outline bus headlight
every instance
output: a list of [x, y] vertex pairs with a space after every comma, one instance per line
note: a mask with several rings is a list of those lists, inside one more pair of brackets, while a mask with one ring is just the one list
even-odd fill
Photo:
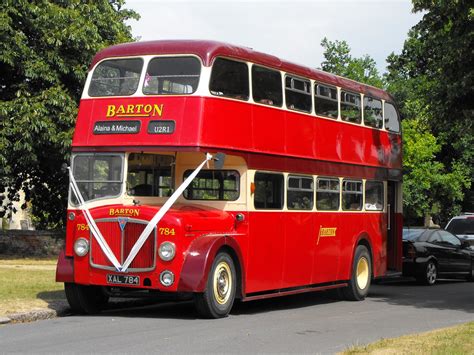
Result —
[[160, 258], [164, 261], [168, 261], [172, 260], [175, 256], [176, 250], [175, 244], [171, 242], [163, 242], [160, 246], [158, 251]]
[[74, 244], [74, 250], [76, 254], [77, 255], [81, 257], [85, 256], [88, 253], [89, 249], [89, 243], [86, 239], [82, 238], [80, 238], [76, 240]]
[[165, 270], [160, 275], [160, 280], [161, 284], [167, 287], [171, 286], [173, 284], [174, 280], [174, 275], [171, 271]]

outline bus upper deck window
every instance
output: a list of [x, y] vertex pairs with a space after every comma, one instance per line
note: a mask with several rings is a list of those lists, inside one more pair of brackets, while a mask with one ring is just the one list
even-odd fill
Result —
[[249, 96], [249, 83], [248, 66], [244, 63], [217, 57], [213, 65], [209, 88], [212, 95], [233, 98], [233, 99], [248, 100]]
[[341, 116], [342, 120], [354, 123], [361, 124], [361, 102], [359, 94], [343, 91], [341, 91]]
[[140, 58], [132, 58], [128, 59], [120, 59], [106, 60], [100, 63], [94, 70], [88, 91], [89, 96], [93, 97], [110, 96], [128, 96], [134, 94], [138, 87], [139, 80], [143, 65], [143, 60]]
[[385, 126], [387, 130], [394, 132], [399, 132], [400, 130], [400, 124], [398, 114], [393, 104], [392, 104], [385, 102], [384, 108]]
[[294, 110], [298, 110], [306, 112], [312, 112], [311, 88], [311, 84], [309, 80], [300, 79], [292, 76], [287, 76], [285, 79], [285, 86], [286, 104], [288, 109]]
[[149, 62], [144, 81], [143, 88], [143, 93], [149, 95], [175, 95], [190, 94], [194, 93], [197, 89], [200, 77], [201, 65], [198, 59], [194, 57], [159, 57], [153, 59]]
[[324, 85], [320, 84], [316, 84], [314, 93], [315, 99], [315, 109], [316, 115], [337, 119], [338, 117], [338, 103], [337, 88]]
[[252, 82], [253, 98], [255, 102], [275, 106], [281, 107], [283, 102], [281, 75], [279, 71], [268, 69], [264, 67], [253, 65], [252, 70]]
[[366, 96], [364, 99], [364, 125], [376, 128], [383, 128], [382, 103], [380, 100], [375, 99]]

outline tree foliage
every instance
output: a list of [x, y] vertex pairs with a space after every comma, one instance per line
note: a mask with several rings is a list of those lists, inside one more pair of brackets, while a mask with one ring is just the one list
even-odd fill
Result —
[[27, 202], [32, 200], [32, 211], [41, 227], [61, 227], [66, 204], [67, 188], [67, 174], [61, 170], [61, 165], [69, 159], [71, 138], [81, 92], [92, 56], [99, 50], [109, 45], [132, 40], [130, 27], [125, 24], [125, 20], [139, 17], [135, 12], [123, 8], [124, 0], [104, 0], [89, 2], [74, 0], [39, 0], [31, 1], [21, 0], [11, 1], [5, 0], [0, 6], [0, 104], [0, 193], [3, 197], [0, 209], [0, 214], [8, 213], [10, 206], [7, 201], [18, 201], [20, 189], [25, 192]]
[[377, 70], [375, 60], [368, 55], [365, 55], [359, 58], [354, 58], [350, 53], [351, 49], [346, 41], [342, 40], [331, 41], [325, 38], [321, 41], [321, 45], [324, 49], [323, 55], [325, 59], [321, 64], [321, 69], [325, 71], [345, 77], [360, 82], [381, 88], [383, 84], [382, 78]]
[[387, 59], [389, 65], [387, 74], [382, 78], [376, 70], [375, 62], [371, 57], [353, 58], [350, 53], [350, 48], [345, 41], [330, 41], [325, 38], [321, 43], [325, 51], [322, 66], [323, 70], [386, 89], [395, 96], [404, 120], [402, 124], [404, 147], [404, 213], [407, 220], [415, 220], [430, 214], [442, 222], [459, 213], [462, 208], [468, 210], [474, 208], [471, 189], [474, 169], [473, 154], [473, 104], [472, 97], [473, 83], [472, 42], [474, 35], [472, 29], [472, 19], [474, 12], [468, 9], [467, 1], [443, 2], [418, 1], [414, 0], [415, 11], [423, 10], [428, 11], [421, 22], [411, 29], [401, 54], [397, 55], [392, 53]]
[[[446, 170], [447, 175], [452, 174], [458, 177], [460, 184], [452, 186], [445, 182], [448, 187], [461, 189], [454, 199], [439, 197], [438, 201], [441, 218], [445, 220], [450, 214], [456, 214], [460, 209], [474, 210], [474, 195], [471, 188], [474, 178], [474, 103], [472, 99], [474, 92], [474, 58], [473, 54], [474, 42], [474, 13], [472, 1], [461, 0], [453, 1], [443, 1], [413, 0], [414, 11], [425, 11], [423, 19], [410, 30], [401, 54], [391, 54], [387, 60], [389, 64], [386, 78], [388, 89], [396, 97], [404, 117], [424, 124], [427, 131], [436, 137], [439, 147], [434, 154], [434, 160], [442, 164]], [[427, 211], [433, 210], [434, 202], [430, 208], [426, 207]], [[437, 193], [436, 189], [431, 193]]]

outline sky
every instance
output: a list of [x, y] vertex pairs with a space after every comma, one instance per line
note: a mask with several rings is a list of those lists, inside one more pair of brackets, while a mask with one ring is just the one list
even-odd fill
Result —
[[400, 53], [410, 28], [421, 20], [422, 14], [412, 12], [411, 0], [278, 0], [142, 0], [126, 0], [126, 7], [133, 9], [141, 15], [140, 20], [127, 22], [132, 26], [132, 35], [141, 41], [167, 39], [204, 39], [221, 41], [252, 48], [258, 51], [274, 55], [283, 59], [310, 67], [320, 67], [323, 57], [323, 49], [319, 43], [325, 37], [332, 41], [339, 40], [346, 40], [350, 47], [352, 56], [359, 57], [367, 54], [374, 59], [380, 72], [385, 71], [387, 57], [391, 52]]

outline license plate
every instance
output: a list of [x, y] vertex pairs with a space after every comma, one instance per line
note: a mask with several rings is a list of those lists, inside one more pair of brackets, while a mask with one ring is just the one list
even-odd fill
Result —
[[122, 285], [139, 285], [140, 283], [140, 278], [139, 276], [125, 275], [107, 274], [107, 283], [109, 284]]

